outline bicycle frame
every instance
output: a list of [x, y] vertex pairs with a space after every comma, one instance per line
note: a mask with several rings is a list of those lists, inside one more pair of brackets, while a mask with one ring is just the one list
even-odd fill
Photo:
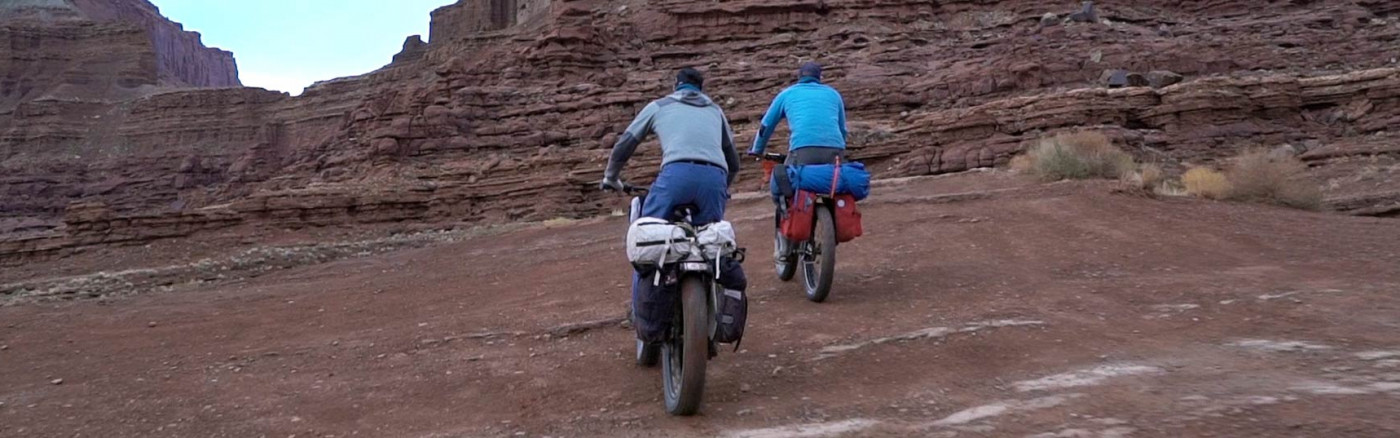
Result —
[[[678, 268], [683, 281], [686, 275], [702, 275], [701, 279], [707, 286], [707, 318], [710, 322], [707, 338], [712, 342], [717, 328], [714, 319], [714, 314], [718, 301], [718, 289], [715, 279], [717, 274], [713, 260], [685, 260], [679, 263]], [[630, 202], [629, 223], [636, 221], [640, 215], [648, 189], [634, 186], [625, 186], [623, 192], [634, 195]], [[672, 217], [666, 219], [678, 223], [688, 228], [692, 227], [690, 214], [688, 208], [684, 217]], [[692, 245], [698, 246], [698, 242], [692, 240]]]

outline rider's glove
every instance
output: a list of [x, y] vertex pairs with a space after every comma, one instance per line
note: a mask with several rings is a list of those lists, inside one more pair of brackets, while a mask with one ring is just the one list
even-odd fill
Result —
[[605, 177], [600, 184], [600, 189], [606, 191], [620, 191], [624, 190], [625, 186], [618, 178], [614, 176], [615, 177]]

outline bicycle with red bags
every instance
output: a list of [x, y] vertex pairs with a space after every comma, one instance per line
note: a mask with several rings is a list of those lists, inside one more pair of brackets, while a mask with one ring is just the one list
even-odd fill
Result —
[[[839, 160], [834, 166], [831, 190], [824, 194], [794, 187], [792, 199], [784, 199], [775, 219], [775, 264], [778, 278], [785, 283], [795, 277], [797, 269], [801, 268], [807, 300], [822, 303], [829, 295], [834, 278], [837, 246], [862, 235], [861, 214], [856, 207], [855, 195], [837, 192], [841, 164]], [[785, 167], [786, 155], [766, 152], [762, 157], [766, 181], [771, 181], [774, 169]]]

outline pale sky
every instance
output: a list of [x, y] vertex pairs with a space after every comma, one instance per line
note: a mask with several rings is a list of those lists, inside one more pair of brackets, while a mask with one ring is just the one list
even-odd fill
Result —
[[151, 0], [166, 17], [185, 26], [186, 30], [201, 32], [204, 45], [232, 51], [237, 61], [241, 80], [244, 85], [300, 94], [303, 88], [317, 81], [367, 73], [388, 64], [400, 49], [405, 38], [417, 34], [428, 40], [430, 11], [456, 0]]

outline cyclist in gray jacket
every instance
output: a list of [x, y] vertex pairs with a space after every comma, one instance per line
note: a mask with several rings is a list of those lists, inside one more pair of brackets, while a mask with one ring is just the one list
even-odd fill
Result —
[[637, 148], [649, 134], [655, 133], [660, 140], [662, 152], [662, 168], [644, 202], [642, 216], [666, 219], [677, 206], [690, 204], [696, 207], [691, 220], [698, 226], [722, 220], [729, 195], [728, 187], [733, 183], [739, 167], [739, 158], [733, 143], [733, 134], [722, 109], [702, 92], [703, 76], [695, 69], [687, 68], [678, 72], [675, 92], [648, 104], [636, 117], [614, 146], [602, 185], [603, 190], [621, 190], [620, 172]]
[[[641, 216], [672, 220], [680, 219], [669, 217], [678, 206], [694, 205], [691, 218], [692, 225], [704, 225], [722, 220], [729, 197], [728, 187], [733, 183], [739, 167], [739, 159], [733, 143], [732, 131], [722, 110], [702, 92], [703, 76], [694, 69], [687, 68], [678, 72], [675, 93], [647, 104], [635, 118], [615, 144], [601, 184], [603, 190], [621, 190], [625, 187], [620, 178], [620, 172], [640, 144], [653, 132], [659, 138], [662, 151], [662, 167], [643, 203]], [[632, 274], [632, 299], [639, 341], [656, 342], [669, 325], [667, 299], [655, 296], [642, 296], [644, 287], [637, 273]]]

